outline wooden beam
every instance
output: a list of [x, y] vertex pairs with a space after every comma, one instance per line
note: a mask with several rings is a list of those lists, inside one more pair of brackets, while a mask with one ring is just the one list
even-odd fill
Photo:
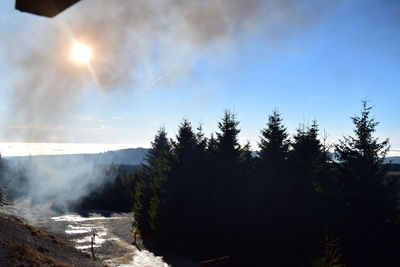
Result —
[[15, 4], [15, 8], [20, 11], [25, 12], [47, 17], [53, 17], [72, 5], [81, 0], [16, 0]]

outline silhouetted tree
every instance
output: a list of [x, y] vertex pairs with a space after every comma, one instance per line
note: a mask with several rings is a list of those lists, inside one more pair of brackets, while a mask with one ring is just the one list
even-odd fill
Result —
[[168, 195], [169, 211], [168, 216], [170, 220], [169, 229], [170, 234], [173, 239], [169, 242], [174, 242], [179, 250], [185, 249], [192, 237], [191, 232], [195, 218], [195, 206], [198, 188], [197, 187], [199, 178], [198, 157], [199, 150], [197, 136], [193, 131], [191, 124], [188, 120], [184, 119], [179, 126], [176, 138], [176, 142], [173, 142], [173, 155], [172, 159], [170, 177], [168, 181]]
[[[290, 246], [288, 237], [292, 231], [290, 213], [290, 201], [289, 203], [290, 184], [287, 160], [290, 144], [287, 131], [283, 124], [280, 113], [275, 109], [268, 119], [266, 127], [261, 130], [261, 136], [258, 144], [259, 148], [257, 162], [257, 172], [258, 186], [256, 187], [257, 195], [256, 210], [258, 210], [253, 220], [258, 224], [255, 228], [259, 231], [255, 237], [258, 245], [269, 252], [268, 257], [270, 257], [271, 264], [276, 266], [285, 264], [291, 256], [282, 256], [283, 251], [288, 251]], [[265, 240], [270, 240], [266, 244]]]
[[[298, 253], [294, 258], [299, 258], [303, 255], [310, 255], [314, 249], [313, 244], [320, 238], [320, 234], [324, 231], [324, 216], [325, 206], [321, 201], [323, 197], [318, 190], [320, 190], [319, 181], [326, 174], [323, 170], [326, 166], [324, 161], [326, 152], [318, 137], [319, 128], [315, 120], [310, 127], [303, 125], [298, 128], [291, 144], [291, 149], [288, 156], [289, 182], [290, 191], [285, 200], [288, 204], [289, 210], [288, 210], [292, 227], [286, 231], [292, 233], [293, 239], [291, 247], [292, 251]], [[301, 244], [295, 240], [302, 240]]]
[[251, 145], [249, 141], [247, 141], [247, 143], [241, 148], [240, 155], [240, 160], [242, 172], [242, 176], [243, 175], [249, 178], [253, 176], [254, 168], [254, 159], [253, 152], [251, 149]]
[[214, 136], [214, 134], [211, 134], [209, 139], [207, 143], [207, 149], [209, 152], [213, 152], [214, 153], [218, 150], [218, 146], [217, 141]]
[[238, 143], [239, 123], [234, 113], [226, 111], [218, 125], [218, 132], [209, 138], [205, 138], [200, 126], [196, 133], [187, 119], [180, 123], [175, 140], [168, 141], [164, 128], [157, 133], [147, 158], [147, 162], [136, 175], [134, 212], [136, 224], [145, 237], [153, 241], [156, 247], [190, 256], [200, 260], [229, 255], [234, 266], [309, 266], [311, 258], [313, 266], [343, 266], [341, 256], [336, 240], [327, 240], [323, 251], [318, 256], [319, 246], [318, 242], [328, 232], [338, 234], [342, 240], [340, 245], [344, 262], [352, 266], [394, 266], [388, 263], [397, 261], [397, 242], [400, 238], [398, 225], [391, 223], [391, 217], [395, 211], [397, 188], [386, 175], [384, 158], [388, 150], [388, 140], [380, 141], [372, 136], [378, 123], [370, 117], [370, 109], [364, 101], [361, 116], [352, 117], [355, 127], [355, 137], [345, 137], [336, 144], [333, 158], [325, 142], [321, 142], [317, 122], [299, 128], [290, 142], [280, 114], [275, 110], [269, 118], [266, 126], [261, 132], [258, 152], [255, 156], [249, 143], [242, 146]]
[[282, 119], [280, 113], [276, 110], [274, 110], [272, 115], [269, 117], [267, 125], [265, 129], [261, 130], [261, 135], [260, 140], [258, 144], [259, 148], [259, 170], [269, 170], [273, 172], [274, 169], [279, 170], [284, 169], [289, 150], [290, 143], [288, 139], [288, 134], [286, 129], [282, 123]]
[[335, 145], [336, 166], [338, 173], [339, 184], [338, 185], [341, 189], [343, 202], [341, 218], [343, 230], [347, 247], [347, 251], [351, 251], [351, 261], [348, 262], [353, 266], [360, 266], [374, 263], [380, 266], [383, 262], [383, 258], [380, 257], [382, 249], [389, 250], [396, 245], [387, 243], [384, 245], [381, 243], [384, 239], [382, 231], [387, 230], [387, 224], [388, 220], [394, 213], [396, 206], [396, 189], [394, 185], [385, 180], [386, 168], [384, 164], [385, 157], [389, 149], [389, 142], [387, 138], [381, 142], [373, 135], [378, 124], [375, 119], [370, 117], [371, 107], [367, 105], [367, 101], [363, 101], [363, 108], [360, 116], [355, 116], [351, 118], [355, 126], [354, 132], [354, 136], [346, 136]]
[[241, 149], [238, 139], [238, 135], [241, 129], [238, 128], [239, 122], [236, 118], [236, 114], [228, 110], [224, 112], [222, 119], [218, 123], [219, 130], [216, 134], [216, 149], [214, 166], [213, 181], [212, 185], [213, 189], [212, 196], [214, 200], [213, 212], [212, 215], [215, 219], [215, 225], [213, 233], [219, 240], [225, 242], [217, 244], [220, 253], [227, 253], [228, 247], [223, 244], [231, 241], [229, 240], [234, 238], [238, 228], [238, 220], [242, 219], [241, 198], [240, 178], [239, 174]]
[[138, 229], [142, 236], [142, 237], [147, 238], [151, 232], [149, 223], [150, 221], [148, 212], [150, 208], [151, 188], [151, 178], [148, 172], [146, 172], [146, 167], [144, 167], [134, 174], [134, 179], [135, 185], [133, 209], [132, 209], [134, 216], [134, 221], [133, 225], [136, 232]]
[[[138, 186], [143, 188], [145, 195], [148, 188], [145, 187], [149, 184], [151, 193], [150, 191], [149, 203], [143, 203], [143, 207], [148, 207], [147, 213], [149, 231], [152, 237], [159, 246], [162, 247], [166, 245], [168, 232], [166, 221], [168, 211], [166, 207], [168, 206], [168, 189], [167, 185], [168, 181], [168, 175], [170, 171], [171, 151], [171, 146], [164, 128], [161, 128], [158, 132], [146, 157], [146, 164], [143, 169], [144, 170], [142, 185]], [[143, 216], [143, 211], [138, 207], [136, 216]], [[140, 196], [140, 192], [137, 192], [135, 198], [144, 199], [148, 198], [144, 196]], [[150, 181], [146, 181], [147, 178]]]
[[223, 161], [229, 164], [234, 164], [238, 162], [240, 155], [240, 146], [238, 140], [238, 134], [240, 133], [240, 129], [238, 129], [239, 122], [236, 118], [236, 114], [230, 111], [225, 111], [222, 119], [218, 124], [219, 132], [217, 132], [217, 146], [221, 161]]

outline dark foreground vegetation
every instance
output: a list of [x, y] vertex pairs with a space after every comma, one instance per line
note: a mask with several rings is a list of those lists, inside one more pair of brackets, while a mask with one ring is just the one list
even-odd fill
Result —
[[266, 126], [261, 132], [257, 154], [252, 153], [249, 144], [240, 147], [238, 140], [239, 123], [234, 113], [226, 112], [218, 125], [219, 129], [215, 136], [205, 138], [200, 127], [196, 132], [186, 119], [181, 123], [175, 140], [168, 139], [165, 131], [162, 127], [155, 137], [147, 157], [147, 163], [135, 175], [134, 211], [136, 224], [142, 237], [161, 251], [178, 253], [202, 260], [230, 255], [230, 266], [311, 266], [315, 267], [342, 266], [395, 266], [400, 264], [398, 249], [400, 240], [400, 230], [397, 209], [398, 190], [396, 176], [388, 176], [384, 160], [389, 148], [388, 140], [379, 141], [373, 135], [378, 124], [370, 115], [371, 108], [364, 101], [361, 115], [353, 117], [354, 135], [345, 137], [333, 146], [334, 153], [330, 153], [324, 141], [319, 138], [319, 130], [316, 122], [300, 127], [291, 140], [283, 124], [281, 115], [275, 110], [269, 118]]
[[[378, 124], [370, 115], [371, 108], [364, 101], [361, 114], [353, 117], [354, 135], [344, 137], [335, 144], [328, 146], [325, 139], [320, 135], [317, 123], [300, 126], [294, 136], [289, 137], [279, 112], [275, 111], [269, 117], [265, 128], [261, 130], [257, 153], [253, 152], [249, 144], [241, 146], [238, 141], [240, 130], [236, 115], [227, 110], [218, 124], [219, 131], [207, 139], [200, 128], [194, 130], [188, 120], [182, 120], [175, 140], [168, 138], [164, 128], [159, 130], [146, 157], [145, 165], [114, 165], [109, 168], [110, 179], [73, 205], [77, 209], [103, 209], [119, 211], [129, 211], [133, 209], [135, 220], [134, 227], [147, 245], [162, 254], [179, 254], [200, 261], [229, 256], [229, 266], [310, 266], [314, 267], [371, 266], [396, 266], [400, 264], [399, 244], [400, 240], [400, 217], [398, 211], [398, 184], [400, 169], [399, 164], [384, 164], [389, 147], [389, 140], [379, 140], [373, 136]], [[13, 177], [19, 186], [8, 190], [10, 195], [19, 194], [28, 186], [29, 177], [18, 171]], [[4, 162], [0, 161], [0, 169], [5, 169]], [[0, 187], [2, 182], [0, 170]]]

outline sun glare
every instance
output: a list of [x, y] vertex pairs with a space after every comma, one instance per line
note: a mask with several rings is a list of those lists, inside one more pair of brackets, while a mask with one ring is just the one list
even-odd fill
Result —
[[72, 50], [71, 55], [71, 60], [78, 64], [88, 64], [91, 60], [93, 55], [92, 54], [92, 49], [88, 46], [84, 44], [80, 43], [75, 43]]

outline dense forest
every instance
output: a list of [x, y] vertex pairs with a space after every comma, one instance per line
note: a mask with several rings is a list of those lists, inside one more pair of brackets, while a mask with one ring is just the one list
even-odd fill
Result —
[[132, 206], [134, 193], [134, 173], [140, 169], [140, 165], [111, 165], [108, 170], [110, 178], [98, 189], [81, 199], [79, 199], [72, 205], [74, 210], [90, 210], [97, 209], [114, 211], [129, 212], [132, 210]]
[[[207, 138], [201, 128], [194, 129], [189, 121], [185, 119], [180, 123], [175, 139], [170, 139], [163, 127], [158, 131], [146, 156], [146, 163], [142, 165], [109, 165], [106, 182], [88, 195], [72, 204], [74, 209], [104, 209], [118, 211], [134, 211], [134, 231], [140, 234], [146, 246], [163, 255], [170, 253], [182, 255], [200, 261], [229, 255], [229, 266], [310, 266], [314, 267], [371, 266], [396, 266], [400, 261], [398, 246], [400, 238], [400, 217], [398, 212], [399, 186], [399, 164], [385, 164], [385, 157], [389, 150], [389, 140], [380, 140], [374, 136], [378, 123], [371, 114], [371, 108], [364, 101], [360, 115], [351, 118], [354, 124], [354, 134], [344, 137], [335, 144], [328, 145], [321, 134], [316, 120], [309, 125], [301, 125], [293, 136], [289, 135], [279, 111], [273, 111], [260, 133], [257, 152], [252, 151], [249, 143], [240, 146], [238, 139], [240, 133], [239, 122], [234, 112], [226, 111], [218, 124], [218, 131]], [[29, 178], [23, 170], [17, 170], [12, 176], [17, 188], [4, 183], [1, 176], [5, 169], [4, 161], [0, 160], [0, 186], [6, 186], [10, 195], [21, 195], [29, 184]]]
[[311, 266], [315, 267], [342, 266], [393, 266], [399, 263], [398, 243], [400, 239], [400, 231], [397, 206], [398, 196], [398, 184], [395, 176], [387, 176], [387, 166], [383, 161], [389, 149], [389, 140], [379, 140], [373, 136], [378, 123], [371, 115], [371, 108], [364, 101], [361, 114], [351, 118], [354, 124], [354, 134], [343, 138], [329, 147], [320, 135], [317, 122], [299, 127], [291, 138], [285, 127], [280, 113], [276, 110], [269, 117], [265, 127], [261, 130], [257, 153], [252, 152], [249, 143], [241, 146], [238, 141], [240, 130], [236, 114], [226, 111], [218, 124], [219, 131], [207, 139], [200, 128], [194, 130], [190, 122], [185, 119], [181, 123], [175, 140], [169, 139], [164, 128], [159, 129], [146, 158], [147, 162], [135, 175], [134, 198], [133, 209], [136, 227], [143, 239], [161, 251], [177, 253], [201, 260], [229, 255], [231, 266]]

